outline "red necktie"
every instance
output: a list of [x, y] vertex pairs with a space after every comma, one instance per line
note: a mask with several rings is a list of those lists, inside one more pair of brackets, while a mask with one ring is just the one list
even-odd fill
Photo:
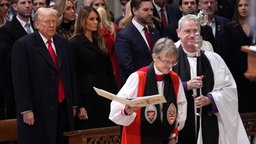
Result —
[[167, 28], [168, 25], [167, 22], [164, 11], [164, 9], [162, 9], [160, 10], [162, 23], [163, 28]]
[[145, 36], [151, 51], [152, 53], [153, 45], [151, 35], [149, 33], [147, 27], [143, 27], [145, 28], [143, 29], [145, 32]]
[[65, 96], [63, 83], [62, 79], [60, 75], [60, 69], [58, 64], [58, 60], [56, 55], [53, 49], [52, 45], [52, 41], [50, 40], [47, 41], [48, 45], [48, 50], [53, 61], [55, 65], [59, 75], [58, 90], [58, 102], [60, 102], [60, 103], [64, 100]]

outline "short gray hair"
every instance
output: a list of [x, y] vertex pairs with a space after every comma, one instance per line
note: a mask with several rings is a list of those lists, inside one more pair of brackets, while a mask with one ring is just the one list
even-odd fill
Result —
[[173, 41], [170, 39], [166, 37], [162, 38], [160, 38], [154, 45], [153, 49], [153, 53], [157, 55], [155, 56], [159, 56], [162, 51], [165, 51], [167, 56], [171, 55], [175, 55], [177, 58], [178, 54], [178, 51]]
[[192, 20], [196, 22], [197, 20], [197, 19], [196, 15], [191, 14], [187, 14], [187, 15], [182, 16], [179, 21], [178, 24], [178, 29], [181, 29], [181, 25], [186, 21]]

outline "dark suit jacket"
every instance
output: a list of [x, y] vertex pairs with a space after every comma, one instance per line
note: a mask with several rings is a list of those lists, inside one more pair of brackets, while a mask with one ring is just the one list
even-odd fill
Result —
[[[0, 28], [0, 40], [6, 47], [8, 51], [8, 52], [4, 54], [9, 56], [5, 57], [9, 64], [10, 62], [11, 64], [11, 57], [12, 47], [16, 40], [17, 40], [23, 36], [27, 35], [27, 33], [20, 23], [16, 17], [17, 16], [13, 16], [12, 21], [7, 21], [7, 22], [4, 26]], [[14, 98], [12, 85], [11, 81], [11, 69], [9, 66], [6, 77], [7, 77], [6, 85], [5, 89], [6, 93], [6, 108], [7, 118], [16, 118], [16, 107]], [[33, 22], [31, 20], [31, 26], [33, 26]], [[2, 93], [0, 93], [0, 94], [4, 94]]]
[[231, 20], [232, 20], [234, 11], [235, 4], [236, 0], [217, 0], [218, 4], [218, 8], [216, 12], [216, 14], [217, 14], [221, 16], [225, 17]]
[[[177, 38], [176, 30], [178, 27], [178, 21], [179, 19], [182, 15], [178, 7], [179, 6], [169, 4], [167, 3], [165, 8], [166, 10], [167, 16], [166, 16], [168, 20], [168, 27], [166, 28], [162, 28], [162, 24], [157, 21], [153, 19], [153, 21], [155, 25], [156, 29], [160, 31], [162, 37], [167, 37], [171, 39], [175, 42], [178, 41], [178, 36]], [[153, 9], [153, 15], [158, 18], [161, 19], [157, 11], [157, 10], [153, 4], [154, 8]]]
[[201, 26], [201, 33], [203, 40], [209, 41], [212, 45], [215, 50], [215, 45], [216, 47], [215, 43], [215, 39], [213, 34], [212, 29], [210, 26], [206, 25], [205, 26]]
[[10, 68], [9, 68], [10, 66], [8, 54], [8, 51], [5, 45], [0, 41], [0, 119], [5, 119], [5, 98], [6, 100], [4, 93], [5, 93], [6, 83], [8, 77], [7, 76]]
[[[58, 124], [57, 122], [58, 116], [58, 88], [59, 76], [58, 71], [48, 51], [46, 46], [38, 32], [36, 32], [23, 37], [16, 41], [13, 47], [12, 58], [12, 70], [13, 82], [18, 114], [18, 140], [20, 144], [56, 144], [56, 132]], [[65, 92], [66, 109], [67, 117], [67, 121], [70, 127], [70, 130], [74, 129], [73, 116], [73, 110], [72, 106], [76, 106], [76, 99], [74, 70], [71, 55], [70, 48], [67, 40], [62, 37], [55, 35], [53, 39], [56, 49], [60, 70], [60, 74], [62, 78]], [[24, 123], [21, 112], [27, 111], [30, 110], [34, 111], [35, 122], [34, 126], [29, 126]]]
[[72, 49], [75, 68], [77, 78], [79, 107], [85, 107], [88, 115], [89, 119], [81, 121], [77, 120], [77, 129], [84, 129], [100, 127], [104, 127], [114, 125], [114, 123], [108, 119], [109, 112], [110, 108], [110, 101], [97, 95], [92, 87], [97, 87], [103, 89], [112, 93], [117, 93], [117, 86], [115, 80], [110, 58], [109, 55], [104, 54], [100, 49], [97, 44], [97, 40], [95, 38], [93, 43], [88, 40], [83, 34], [73, 37], [69, 42], [71, 45]]
[[[123, 29], [117, 34], [115, 47], [117, 56], [117, 59], [121, 67], [123, 72], [122, 82], [124, 85], [124, 83], [130, 74], [135, 71], [142, 67], [149, 65], [152, 61], [152, 56], [150, 50], [142, 36], [132, 22], [127, 26], [127, 27]], [[151, 27], [148, 28], [148, 29], [152, 38], [153, 44], [160, 38], [160, 34], [159, 31]]]
[[214, 51], [219, 54], [222, 55], [223, 43], [224, 26], [226, 24], [230, 21], [230, 20], [226, 18], [221, 16], [216, 15], [214, 16], [216, 25], [215, 38], [215, 47]]
[[[21, 24], [16, 17], [17, 16], [13, 16], [12, 21], [8, 21], [2, 28], [0, 39], [3, 43], [7, 45], [7, 46], [11, 51], [12, 46], [15, 42], [17, 40], [23, 36], [28, 34], [27, 33]], [[33, 28], [33, 23], [31, 20], [31, 25]]]

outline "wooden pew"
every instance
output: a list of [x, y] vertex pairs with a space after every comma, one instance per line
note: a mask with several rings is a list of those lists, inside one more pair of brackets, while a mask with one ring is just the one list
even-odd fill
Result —
[[8, 119], [4, 120], [0, 120], [0, 143], [3, 142], [13, 142], [17, 140], [17, 120], [15, 119]]
[[240, 113], [241, 118], [243, 122], [245, 128], [248, 136], [256, 136], [256, 112], [251, 112], [247, 113]]
[[[68, 136], [69, 140], [69, 144], [103, 144], [101, 143], [110, 144], [120, 144], [120, 140], [121, 136], [120, 135], [121, 131], [120, 126], [115, 126], [111, 127], [108, 127], [98, 128], [83, 130], [79, 130], [67, 132], [64, 133], [65, 136]], [[5, 142], [13, 142], [17, 140], [17, 120], [15, 119], [9, 119], [5, 120], [0, 120], [0, 143]], [[249, 113], [240, 113], [244, 126], [249, 137], [250, 136], [256, 136], [256, 112], [251, 112]]]
[[120, 133], [121, 131], [120, 126], [114, 126], [112, 127], [106, 127], [90, 129], [83, 130], [79, 130], [67, 132], [64, 133], [65, 136], [68, 136], [69, 140], [69, 144], [120, 144]]

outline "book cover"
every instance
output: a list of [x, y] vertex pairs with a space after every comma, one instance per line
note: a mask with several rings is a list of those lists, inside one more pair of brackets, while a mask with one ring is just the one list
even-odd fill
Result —
[[125, 98], [119, 97], [118, 96], [114, 94], [99, 88], [93, 87], [96, 92], [98, 95], [108, 99], [116, 101], [121, 103], [125, 105], [128, 105], [132, 107], [144, 107], [148, 105], [153, 105], [162, 103], [166, 103], [166, 100], [164, 96], [159, 94], [157, 95], [146, 96], [138, 97], [134, 99], [130, 100]]

